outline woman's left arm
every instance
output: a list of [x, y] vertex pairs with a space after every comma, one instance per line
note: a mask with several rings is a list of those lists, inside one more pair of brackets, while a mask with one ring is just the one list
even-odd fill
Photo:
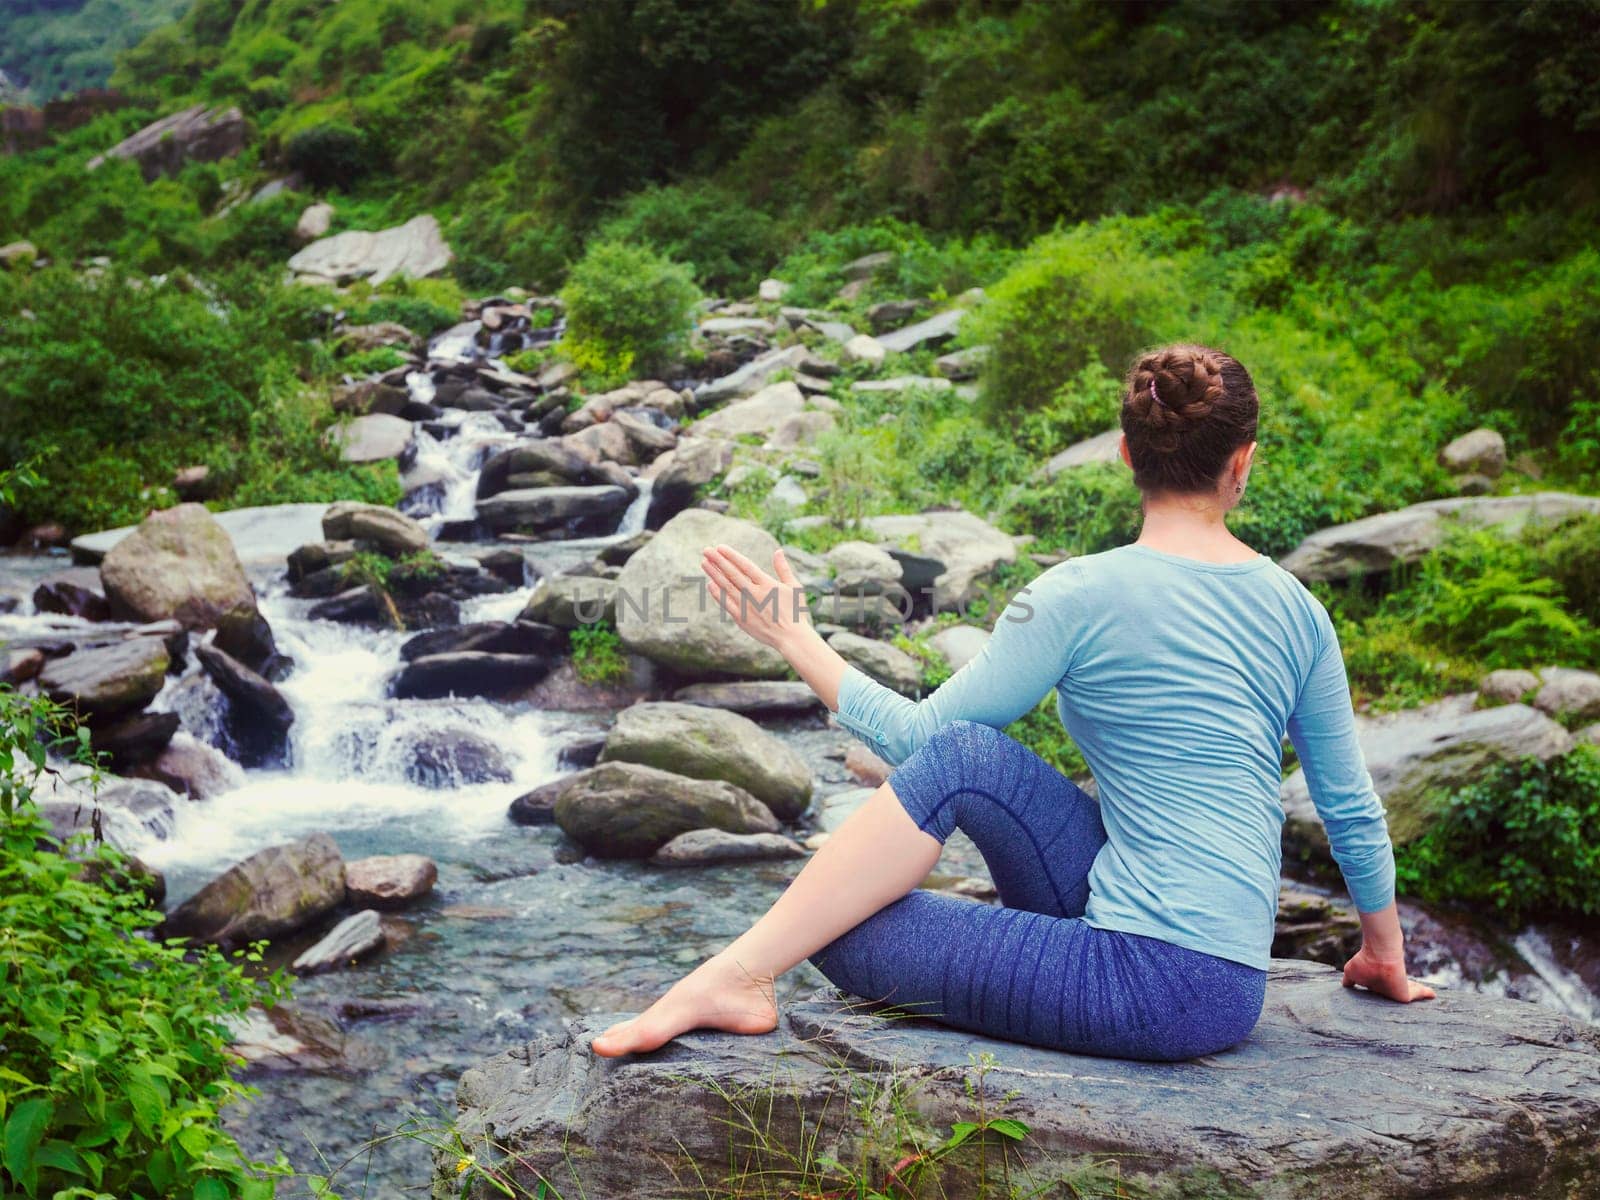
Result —
[[1076, 566], [1069, 562], [1048, 570], [1009, 602], [980, 653], [925, 699], [915, 702], [876, 682], [848, 663], [821, 638], [805, 617], [803, 602], [795, 600], [800, 585], [780, 551], [774, 557], [776, 580], [729, 546], [707, 548], [702, 564], [710, 580], [712, 594], [745, 632], [779, 651], [845, 726], [888, 762], [898, 765], [950, 721], [969, 720], [1001, 729], [1028, 712], [1063, 678], [1072, 638], [1071, 604], [1077, 581]]

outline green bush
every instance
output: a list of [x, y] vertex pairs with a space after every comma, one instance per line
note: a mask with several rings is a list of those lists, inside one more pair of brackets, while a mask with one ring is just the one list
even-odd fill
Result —
[[600, 239], [647, 246], [668, 259], [689, 266], [700, 285], [710, 291], [750, 294], [773, 263], [774, 221], [764, 213], [747, 205], [736, 195], [711, 186], [678, 185], [670, 187], [648, 187], [626, 198], [616, 213], [601, 224], [597, 234]]
[[690, 328], [692, 308], [701, 297], [688, 270], [645, 247], [616, 242], [594, 242], [575, 266], [562, 293], [568, 323], [565, 344], [566, 354], [598, 386], [610, 385], [663, 368], [682, 347]]
[[213, 949], [189, 950], [145, 936], [160, 919], [131, 884], [126, 860], [109, 848], [74, 847], [71, 856], [54, 842], [31, 800], [45, 766], [46, 747], [82, 753], [87, 744], [60, 734], [68, 714], [40, 699], [23, 698], [8, 688], [0, 693], [0, 873], [0, 1123], [0, 1192], [9, 1197], [193, 1197], [197, 1200], [270, 1198], [283, 1167], [251, 1163], [220, 1122], [225, 1107], [255, 1093], [235, 1082], [227, 1020], [281, 993], [279, 978], [258, 982]]
[[610, 622], [597, 622], [578, 626], [572, 631], [570, 637], [573, 666], [578, 678], [585, 683], [599, 685], [624, 681], [629, 676], [629, 666], [620, 637]]
[[351, 125], [339, 122], [328, 122], [300, 130], [287, 140], [283, 153], [284, 161], [291, 170], [300, 172], [313, 186], [347, 188], [367, 173], [373, 166], [373, 151], [365, 132]]
[[1429, 902], [1492, 905], [1514, 923], [1533, 917], [1593, 918], [1600, 915], [1600, 748], [1582, 745], [1565, 756], [1546, 761], [1530, 758], [1495, 768], [1482, 779], [1448, 796], [1426, 834], [1396, 850], [1397, 883], [1401, 891]]

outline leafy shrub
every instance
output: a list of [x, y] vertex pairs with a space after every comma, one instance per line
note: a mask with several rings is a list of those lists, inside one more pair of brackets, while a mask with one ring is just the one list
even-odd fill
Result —
[[615, 214], [600, 225], [598, 238], [647, 246], [668, 259], [688, 266], [701, 286], [712, 291], [751, 292], [773, 263], [774, 222], [765, 213], [750, 207], [736, 195], [709, 185], [680, 185], [669, 187], [648, 187], [626, 198]]
[[302, 129], [289, 138], [284, 147], [284, 161], [290, 169], [301, 173], [315, 187], [347, 187], [367, 173], [373, 165], [373, 152], [367, 136], [363, 130], [342, 122], [327, 122]]
[[386, 281], [375, 293], [354, 289], [357, 298], [348, 311], [346, 320], [351, 324], [396, 322], [426, 337], [461, 322], [463, 296], [458, 285], [447, 279], [412, 279], [402, 276]]
[[1565, 756], [1543, 761], [1532, 758], [1494, 768], [1482, 779], [1446, 797], [1432, 826], [1419, 838], [1396, 849], [1397, 882], [1401, 890], [1426, 901], [1490, 904], [1515, 923], [1534, 916], [1600, 917], [1600, 748], [1582, 745]]
[[579, 626], [571, 631], [570, 640], [573, 666], [578, 678], [588, 684], [601, 685], [625, 680], [629, 674], [629, 667], [620, 637], [610, 622], [597, 622]]
[[220, 1121], [225, 1106], [255, 1093], [235, 1082], [227, 1019], [282, 991], [278, 978], [257, 983], [211, 948], [188, 951], [144, 936], [161, 918], [128, 883], [127, 861], [106, 846], [62, 853], [31, 801], [46, 766], [46, 748], [81, 753], [86, 745], [60, 734], [68, 715], [47, 702], [0, 691], [0, 890], [0, 1019], [6, 1032], [0, 1047], [0, 1114], [4, 1131], [0, 1189], [6, 1196], [191, 1196], [208, 1200], [270, 1198], [276, 1169], [249, 1162]]
[[688, 270], [645, 247], [601, 240], [590, 245], [583, 258], [575, 265], [561, 294], [567, 313], [566, 353], [598, 385], [625, 381], [631, 374], [648, 373], [664, 366], [683, 344], [690, 328], [691, 310], [700, 297]]
[[394, 346], [379, 346], [346, 355], [339, 360], [339, 368], [346, 373], [354, 375], [376, 375], [406, 364], [409, 360], [406, 354]]

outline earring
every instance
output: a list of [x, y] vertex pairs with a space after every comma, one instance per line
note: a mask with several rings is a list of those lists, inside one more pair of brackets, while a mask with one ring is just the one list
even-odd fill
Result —
[[1236, 484], [1236, 494], [1241, 493], [1244, 485], [1240, 482]]

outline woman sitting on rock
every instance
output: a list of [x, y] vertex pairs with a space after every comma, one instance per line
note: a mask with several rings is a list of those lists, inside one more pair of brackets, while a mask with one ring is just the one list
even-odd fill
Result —
[[[1076, 1052], [1161, 1061], [1220, 1052], [1248, 1035], [1263, 1007], [1278, 894], [1283, 812], [1279, 800], [1282, 736], [1291, 737], [1362, 925], [1363, 947], [1344, 967], [1343, 982], [1404, 1003], [1435, 994], [1408, 977], [1394, 898], [1394, 863], [1384, 813], [1361, 754], [1337, 635], [1324, 606], [1284, 569], [1231, 536], [1223, 520], [1242, 495], [1254, 455], [1259, 403], [1248, 371], [1224, 352], [1182, 344], [1144, 354], [1131, 371], [1121, 409], [1122, 455], [1143, 495], [1144, 524], [1135, 543], [1066, 561], [1046, 571], [1007, 606], [982, 652], [921, 703], [904, 699], [847, 664], [806, 621], [796, 577], [779, 551], [772, 576], [727, 546], [706, 549], [702, 565], [714, 596], [747, 633], [780, 652], [848, 729], [896, 767], [882, 786], [828, 839], [763, 918], [645, 1011], [593, 1039], [599, 1055], [647, 1051], [697, 1027], [756, 1034], [776, 1027], [775, 979], [807, 957], [844, 992], [897, 1005], [967, 1031]], [[1098, 782], [1099, 802], [1002, 731], [1054, 688], [1061, 717]], [[972, 838], [991, 870], [1002, 907], [916, 889], [956, 828]]]

